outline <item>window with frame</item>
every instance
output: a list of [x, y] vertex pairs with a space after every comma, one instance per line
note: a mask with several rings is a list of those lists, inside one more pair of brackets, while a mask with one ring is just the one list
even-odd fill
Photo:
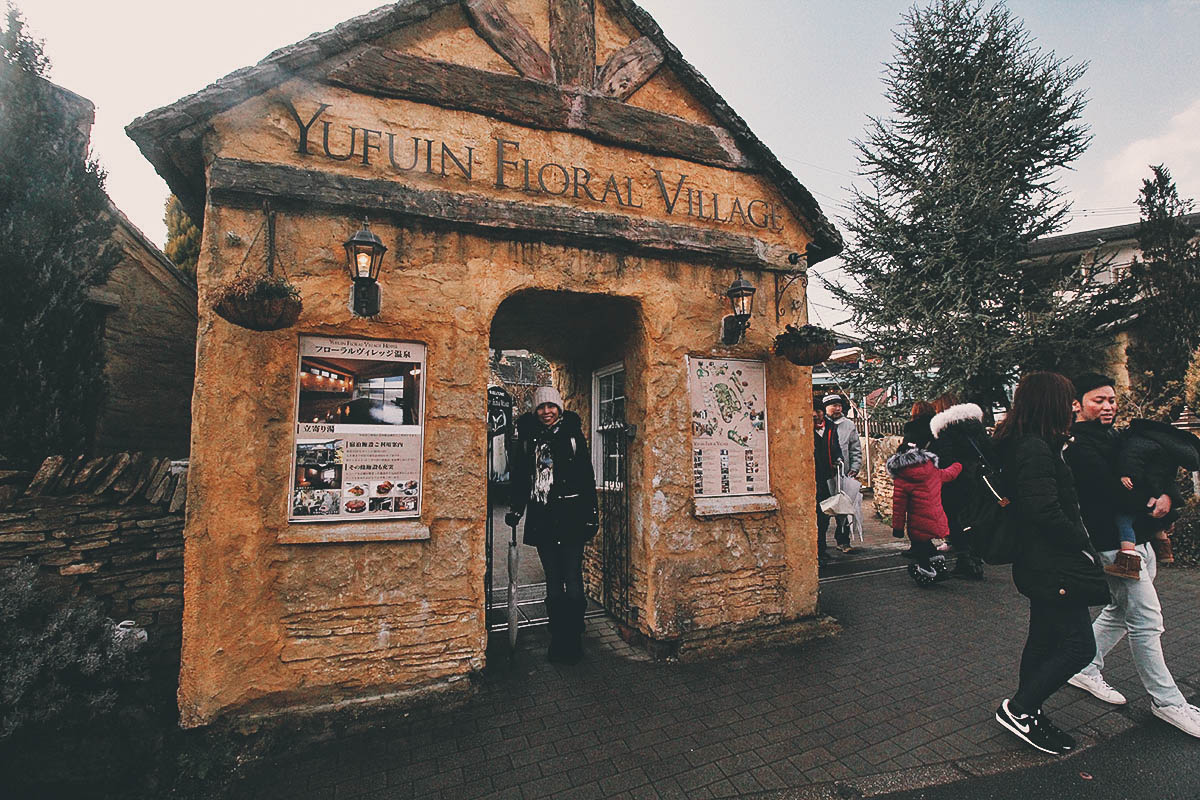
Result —
[[623, 363], [618, 363], [593, 372], [592, 411], [592, 444], [593, 464], [598, 488], [621, 489], [624, 464], [626, 453], [623, 440], [625, 424], [625, 371]]

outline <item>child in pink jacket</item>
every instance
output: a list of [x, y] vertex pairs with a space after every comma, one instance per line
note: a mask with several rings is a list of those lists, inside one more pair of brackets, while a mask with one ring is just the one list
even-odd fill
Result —
[[903, 537], [906, 526], [912, 543], [912, 552], [917, 561], [917, 572], [928, 578], [936, 577], [936, 572], [929, 562], [936, 552], [934, 539], [940, 543], [950, 535], [949, 525], [941, 501], [942, 484], [952, 481], [959, 476], [963, 466], [956, 462], [947, 468], [939, 469], [937, 455], [910, 444], [906, 444], [887, 461], [887, 467], [894, 479], [892, 528], [894, 537]]

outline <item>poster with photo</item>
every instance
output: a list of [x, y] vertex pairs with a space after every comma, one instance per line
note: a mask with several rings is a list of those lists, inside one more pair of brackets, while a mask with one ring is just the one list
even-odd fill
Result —
[[301, 336], [289, 522], [411, 518], [420, 517], [423, 439], [425, 346], [418, 343], [339, 337]]
[[692, 414], [692, 452], [694, 497], [769, 494], [766, 416], [766, 374], [764, 361], [687, 357], [687, 365]]

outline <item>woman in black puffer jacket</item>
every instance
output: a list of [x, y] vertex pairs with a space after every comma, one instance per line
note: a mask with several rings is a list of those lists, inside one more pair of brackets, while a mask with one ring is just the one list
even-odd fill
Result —
[[1073, 420], [1074, 388], [1068, 379], [1055, 373], [1039, 372], [1025, 376], [1018, 386], [1010, 412], [998, 428], [995, 438], [1007, 493], [1012, 502], [1009, 524], [1019, 539], [1012, 572], [1017, 589], [1031, 601], [1029, 629], [1021, 660], [1018, 691], [995, 711], [1000, 725], [1037, 749], [1057, 755], [1075, 749], [1074, 739], [1050, 723], [1042, 712], [1043, 702], [1093, 659], [1096, 649], [1088, 606], [1107, 603], [1107, 585], [1080, 515], [1072, 475], [1061, 454]]
[[983, 423], [983, 410], [973, 402], [950, 406], [933, 417], [929, 425], [934, 440], [928, 449], [938, 456], [941, 466], [947, 467], [954, 463], [962, 463], [963, 471], [961, 477], [943, 488], [942, 503], [950, 528], [949, 540], [956, 554], [955, 575], [980, 581], [985, 576], [982, 558], [973, 550], [969, 532], [964, 531], [964, 513], [970, 511], [969, 505], [977, 500], [971, 492], [984, 459], [990, 464], [995, 463], [991, 440]]
[[582, 637], [587, 600], [584, 591], [582, 568], [584, 546], [598, 531], [598, 502], [591, 459], [578, 414], [563, 409], [561, 395], [552, 387], [539, 387], [534, 394], [534, 412], [523, 414], [516, 422], [516, 449], [512, 461], [511, 477], [512, 503], [505, 522], [514, 527], [525, 512], [524, 543], [536, 547], [543, 566], [547, 588], [546, 602], [552, 640], [546, 657], [552, 661], [575, 663], [582, 659]]

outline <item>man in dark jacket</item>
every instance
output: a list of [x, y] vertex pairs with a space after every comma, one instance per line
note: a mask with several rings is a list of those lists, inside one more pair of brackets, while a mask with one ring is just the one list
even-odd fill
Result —
[[818, 557], [821, 562], [827, 560], [826, 539], [830, 518], [821, 511], [820, 502], [831, 496], [830, 481], [836, 476], [837, 463], [843, 458], [836, 429], [826, 421], [823, 404], [819, 401], [814, 401], [814, 451], [817, 498]]
[[[1101, 673], [1106, 655], [1127, 634], [1136, 669], [1151, 699], [1151, 713], [1191, 735], [1200, 737], [1200, 709], [1186, 702], [1166, 665], [1160, 642], [1163, 626], [1161, 607], [1153, 582], [1156, 572], [1156, 558], [1148, 540], [1179, 498], [1164, 494], [1148, 501], [1149, 516], [1143, 514], [1135, 528], [1137, 539], [1136, 549], [1141, 557], [1141, 580], [1133, 581], [1107, 576], [1113, 602], [1103, 609], [1092, 625], [1098, 651], [1094, 660], [1068, 682], [1104, 701], [1117, 705], [1126, 703], [1126, 698], [1103, 680]], [[1120, 547], [1115, 518], [1124, 492], [1118, 471], [1118, 434], [1112, 429], [1117, 407], [1113, 379], [1092, 372], [1076, 378], [1076, 422], [1072, 428], [1073, 439], [1065, 451], [1065, 459], [1071, 468], [1078, 492], [1081, 513], [1090, 537], [1105, 564], [1112, 564]]]
[[[842, 457], [845, 477], [856, 479], [863, 462], [861, 439], [854, 421], [844, 415], [848, 405], [846, 397], [836, 394], [829, 394], [822, 399], [827, 425], [833, 427], [837, 434]], [[844, 553], [853, 553], [854, 549], [851, 544], [851, 515], [840, 515], [837, 520], [835, 539], [839, 550]]]

